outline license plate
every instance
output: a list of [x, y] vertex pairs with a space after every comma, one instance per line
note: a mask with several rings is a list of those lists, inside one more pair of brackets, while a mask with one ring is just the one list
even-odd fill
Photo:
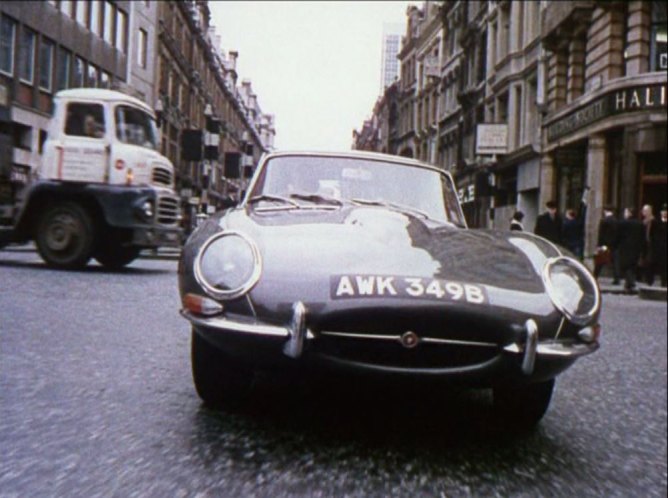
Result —
[[474, 304], [485, 304], [489, 302], [486, 290], [483, 285], [442, 279], [398, 276], [362, 275], [338, 275], [330, 277], [330, 295], [332, 299], [369, 298], [397, 298], [457, 302], [464, 302]]

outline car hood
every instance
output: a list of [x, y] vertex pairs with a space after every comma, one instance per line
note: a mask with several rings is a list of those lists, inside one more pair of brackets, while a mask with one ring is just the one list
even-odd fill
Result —
[[[382, 207], [350, 207], [333, 210], [302, 210], [258, 212], [249, 207], [230, 210], [217, 221], [218, 228], [237, 230], [246, 234], [258, 245], [262, 258], [262, 275], [252, 294], [253, 300], [270, 301], [280, 294], [285, 303], [308, 296], [327, 301], [329, 292], [328, 282], [336, 275], [380, 275], [406, 277], [435, 278], [485, 286], [495, 303], [521, 309], [521, 295], [544, 294], [544, 287], [540, 274], [546, 259], [559, 254], [556, 248], [542, 239], [526, 233], [463, 229]], [[541, 300], [547, 312], [554, 310], [547, 300]]]

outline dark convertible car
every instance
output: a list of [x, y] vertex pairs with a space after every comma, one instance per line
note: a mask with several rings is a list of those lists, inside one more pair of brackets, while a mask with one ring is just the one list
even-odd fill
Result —
[[219, 405], [246, 397], [257, 369], [330, 368], [388, 376], [421, 376], [492, 388], [495, 408], [511, 421], [528, 426], [539, 421], [550, 403], [555, 377], [580, 357], [598, 349], [600, 297], [598, 285], [586, 268], [558, 246], [528, 233], [467, 229], [450, 174], [412, 159], [363, 152], [333, 153], [279, 152], [264, 156], [241, 203], [204, 221], [189, 238], [179, 262], [179, 281], [183, 316], [192, 324], [192, 365], [195, 387], [206, 404]]

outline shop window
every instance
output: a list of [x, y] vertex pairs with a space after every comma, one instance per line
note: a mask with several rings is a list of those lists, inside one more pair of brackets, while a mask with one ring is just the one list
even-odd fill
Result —
[[107, 89], [111, 88], [111, 81], [112, 79], [110, 73], [109, 73], [105, 71], [101, 71], [100, 74], [100, 87], [103, 88]]
[[46, 39], [42, 39], [39, 53], [40, 57], [39, 62], [39, 88], [50, 92], [52, 88], [53, 60], [54, 52], [54, 43]]
[[19, 76], [21, 80], [31, 84], [33, 83], [34, 75], [34, 66], [36, 35], [34, 32], [26, 28], [25, 27], [21, 37], [21, 43], [19, 47]]
[[651, 28], [650, 67], [650, 71], [666, 71], [668, 68], [668, 53], [667, 49], [668, 45], [668, 27], [666, 3], [661, 1], [652, 1], [652, 24]]
[[14, 44], [16, 28], [16, 23], [8, 17], [2, 16], [0, 19], [0, 72], [6, 73], [12, 76], [13, 72], [13, 64]]

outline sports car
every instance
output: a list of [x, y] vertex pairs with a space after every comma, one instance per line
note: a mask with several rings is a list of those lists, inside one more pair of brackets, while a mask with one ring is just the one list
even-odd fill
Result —
[[588, 269], [565, 250], [530, 233], [467, 228], [451, 174], [424, 163], [402, 157], [353, 151], [349, 153], [280, 152], [264, 155], [240, 204], [209, 217], [196, 228], [183, 248], [179, 265], [179, 284], [183, 315], [192, 325], [191, 359], [195, 389], [206, 404], [216, 406], [239, 402], [250, 394], [255, 372], [264, 369], [329, 369], [383, 376], [391, 381], [396, 376], [419, 376], [492, 389], [493, 407], [510, 421], [527, 426], [537, 424], [549, 406], [556, 376], [580, 357], [596, 350], [599, 345], [600, 292]]

